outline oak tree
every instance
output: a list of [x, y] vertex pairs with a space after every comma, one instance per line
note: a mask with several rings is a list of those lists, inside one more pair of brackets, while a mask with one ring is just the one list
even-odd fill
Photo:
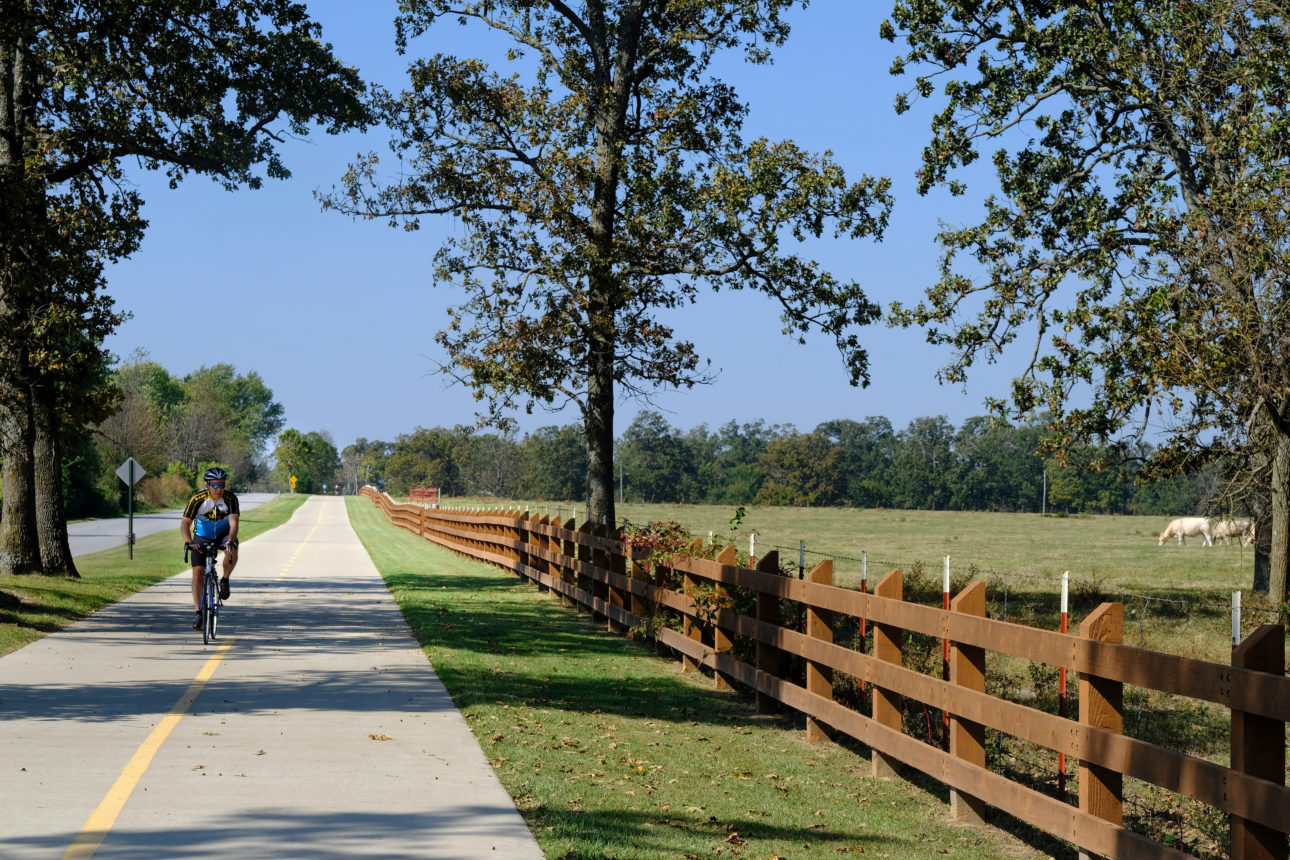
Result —
[[1290, 228], [1285, 203], [1290, 187], [1290, 136], [1284, 102], [1290, 70], [1290, 26], [1282, 0], [1168, 0], [1161, 2], [1042, 0], [900, 0], [882, 33], [907, 47], [892, 71], [917, 73], [912, 89], [897, 99], [897, 110], [939, 93], [919, 177], [922, 192], [942, 183], [963, 194], [963, 172], [989, 144], [998, 185], [977, 223], [948, 226], [939, 237], [944, 250], [942, 276], [918, 306], [893, 308], [896, 321], [926, 327], [929, 341], [953, 349], [942, 378], [960, 382], [974, 362], [999, 360], [1006, 349], [1021, 352], [1011, 399], [992, 403], [1000, 413], [1051, 410], [1051, 438], [1059, 455], [1108, 440], [1128, 458], [1150, 450], [1140, 474], [1148, 478], [1182, 474], [1233, 456], [1261, 475], [1271, 507], [1265, 549], [1270, 556], [1272, 599], [1284, 601], [1290, 520]]
[[[316, 121], [335, 131], [360, 125], [365, 119], [357, 73], [334, 58], [302, 4], [281, 0], [142, 0], [126, 4], [87, 0], [0, 0], [0, 454], [4, 460], [3, 524], [0, 528], [0, 573], [75, 573], [69, 561], [59, 569], [45, 569], [38, 547], [35, 510], [62, 527], [61, 499], [46, 493], [60, 479], [50, 471], [59, 444], [41, 435], [58, 432], [49, 415], [65, 413], [84, 393], [65, 386], [118, 321], [103, 290], [103, 265], [133, 253], [145, 228], [139, 192], [123, 178], [124, 163], [165, 171], [173, 185], [192, 172], [209, 174], [230, 188], [289, 175], [278, 150], [287, 135], [304, 135]], [[82, 337], [63, 337], [69, 320]]]
[[486, 419], [513, 408], [578, 406], [586, 434], [588, 511], [594, 522], [614, 522], [613, 423], [616, 393], [646, 396], [658, 386], [689, 387], [709, 380], [694, 344], [676, 337], [666, 315], [695, 301], [701, 289], [749, 289], [767, 294], [781, 308], [785, 331], [800, 337], [815, 328], [836, 339], [852, 383], [868, 383], [868, 358], [856, 331], [879, 314], [857, 283], [839, 279], [790, 249], [790, 242], [829, 233], [854, 238], [881, 235], [890, 205], [887, 180], [867, 176], [852, 184], [829, 154], [813, 155], [791, 142], [741, 138], [747, 108], [732, 87], [711, 74], [711, 62], [722, 52], [741, 51], [750, 62], [765, 63], [790, 32], [786, 16], [801, 0], [542, 0], [405, 0], [397, 24], [401, 51], [424, 34], [439, 35], [439, 25], [474, 24], [504, 41], [498, 68], [479, 58], [435, 54], [413, 62], [407, 91], [380, 93], [375, 108], [392, 129], [396, 167], [371, 154], [352, 166], [341, 186], [323, 204], [360, 217], [387, 218], [412, 230], [427, 215], [452, 215], [461, 229], [437, 251], [435, 278], [461, 287], [466, 297], [437, 338], [448, 354], [447, 370], [487, 403]]

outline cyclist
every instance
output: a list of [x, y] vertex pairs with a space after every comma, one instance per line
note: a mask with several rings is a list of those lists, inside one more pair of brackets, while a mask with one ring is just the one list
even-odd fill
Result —
[[206, 558], [208, 554], [217, 555], [220, 548], [225, 550], [222, 577], [219, 584], [220, 599], [228, 599], [230, 595], [229, 577], [237, 562], [237, 535], [239, 523], [239, 505], [236, 495], [227, 490], [228, 473], [218, 466], [208, 469], [204, 474], [205, 489], [199, 491], [190, 498], [182, 515], [180, 528], [186, 547], [191, 547], [192, 581], [192, 592], [195, 610], [194, 629], [201, 629], [201, 600]]

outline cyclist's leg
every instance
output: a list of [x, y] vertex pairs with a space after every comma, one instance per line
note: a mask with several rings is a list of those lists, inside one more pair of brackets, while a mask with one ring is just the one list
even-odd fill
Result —
[[204, 589], [206, 555], [205, 552], [210, 549], [205, 539], [198, 537], [192, 541], [189, 557], [192, 568], [192, 594], [196, 616], [195, 627], [200, 629], [202, 625], [202, 596]]
[[228, 599], [230, 595], [230, 585], [229, 578], [231, 573], [237, 562], [237, 546], [231, 543], [224, 545], [224, 551], [223, 572], [219, 590], [221, 599]]

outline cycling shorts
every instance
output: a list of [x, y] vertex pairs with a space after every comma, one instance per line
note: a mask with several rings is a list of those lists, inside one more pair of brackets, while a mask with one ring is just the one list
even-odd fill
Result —
[[220, 550], [227, 551], [229, 542], [226, 536], [218, 540], [214, 540], [200, 536], [194, 536], [188, 556], [193, 567], [205, 567], [207, 554], [217, 557]]

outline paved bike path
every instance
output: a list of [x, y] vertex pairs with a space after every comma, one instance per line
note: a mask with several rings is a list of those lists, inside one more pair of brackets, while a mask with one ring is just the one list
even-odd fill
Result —
[[196, 858], [222, 856], [293, 858], [542, 858], [540, 850], [409, 630], [352, 529], [341, 498], [314, 497], [285, 525], [245, 542], [217, 645], [205, 646], [191, 625], [189, 578], [185, 572], [0, 660], [0, 858]]

